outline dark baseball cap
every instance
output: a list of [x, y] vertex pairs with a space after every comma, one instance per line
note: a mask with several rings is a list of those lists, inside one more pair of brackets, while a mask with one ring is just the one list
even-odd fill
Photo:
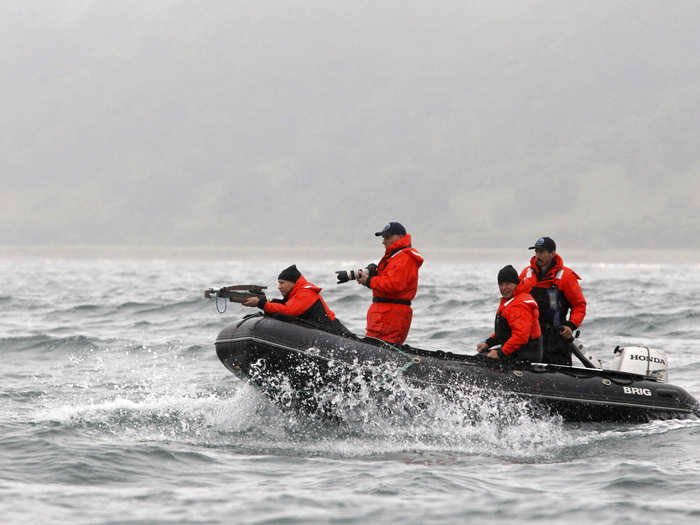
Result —
[[552, 238], [548, 237], [541, 237], [535, 242], [534, 246], [531, 246], [527, 249], [536, 249], [534, 250], [542, 249], [546, 250], [550, 252], [556, 252], [556, 243]]
[[402, 235], [406, 235], [406, 230], [403, 225], [398, 222], [389, 222], [380, 232], [376, 232], [375, 235], [376, 236], [388, 237], [395, 234]]

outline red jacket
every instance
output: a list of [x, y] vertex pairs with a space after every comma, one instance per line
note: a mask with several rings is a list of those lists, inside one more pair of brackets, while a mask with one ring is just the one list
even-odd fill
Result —
[[578, 328], [585, 317], [587, 304], [579, 284], [580, 277], [572, 270], [564, 265], [562, 258], [556, 253], [553, 266], [544, 275], [540, 275], [540, 270], [536, 263], [536, 258], [532, 257], [529, 266], [524, 269], [519, 276], [521, 281], [516, 292], [529, 292], [537, 301], [540, 307], [541, 318], [545, 318], [550, 307], [547, 300], [542, 295], [542, 289], [557, 288], [561, 293], [566, 301], [562, 314], [563, 318], [570, 307], [571, 313], [568, 321], [562, 319], [561, 325], [567, 325], [574, 329]]
[[486, 342], [490, 346], [501, 344], [501, 350], [503, 354], [510, 355], [532, 340], [539, 338], [541, 334], [538, 318], [539, 314], [537, 303], [532, 296], [526, 293], [520, 293], [509, 299], [501, 298], [500, 304], [496, 314], [495, 331]]
[[263, 309], [266, 313], [278, 313], [298, 317], [302, 317], [304, 313], [311, 309], [318, 300], [325, 311], [325, 313], [331, 321], [335, 319], [335, 315], [328, 307], [320, 294], [321, 288], [309, 282], [301, 275], [287, 297], [280, 302], [271, 302], [269, 301], [264, 304]]
[[421, 253], [411, 247], [411, 235], [405, 235], [386, 248], [385, 253], [378, 265], [377, 275], [371, 278], [368, 285], [373, 291], [373, 297], [378, 297], [391, 299], [412, 300], [416, 294], [418, 282], [418, 270], [425, 261]]
[[378, 265], [377, 274], [369, 279], [367, 286], [373, 290], [373, 302], [368, 311], [366, 335], [370, 337], [375, 337], [388, 342], [402, 344], [408, 335], [412, 319], [412, 310], [409, 302], [415, 297], [418, 284], [418, 271], [424, 260], [420, 252], [411, 247], [411, 235], [405, 235], [389, 246]]

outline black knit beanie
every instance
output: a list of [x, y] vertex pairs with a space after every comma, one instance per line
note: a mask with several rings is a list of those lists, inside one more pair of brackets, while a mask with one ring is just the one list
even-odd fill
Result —
[[279, 280], [284, 280], [292, 282], [296, 282], [301, 276], [301, 274], [295, 265], [292, 265], [282, 270], [278, 277]]
[[507, 265], [501, 269], [498, 273], [498, 283], [500, 284], [506, 282], [517, 284], [519, 283], [518, 273], [512, 265]]

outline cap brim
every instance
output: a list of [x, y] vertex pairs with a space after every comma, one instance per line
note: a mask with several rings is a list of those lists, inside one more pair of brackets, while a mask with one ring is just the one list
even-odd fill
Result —
[[382, 236], [385, 234], [382, 232], [375, 232], [375, 236]]
[[532, 246], [527, 249], [536, 249], [536, 246]]

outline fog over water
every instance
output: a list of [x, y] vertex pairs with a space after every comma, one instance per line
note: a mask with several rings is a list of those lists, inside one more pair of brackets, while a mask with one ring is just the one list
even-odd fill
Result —
[[562, 246], [584, 250], [604, 248], [700, 248], [700, 160], [697, 147], [700, 130], [700, 2], [446, 1], [437, 2], [209, 1], [204, 3], [170, 0], [74, 1], [6, 1], [0, 7], [0, 108], [4, 131], [0, 137], [0, 244], [315, 246], [366, 246], [389, 219], [402, 220], [420, 247], [495, 248], [526, 247], [541, 234], [551, 234]]

